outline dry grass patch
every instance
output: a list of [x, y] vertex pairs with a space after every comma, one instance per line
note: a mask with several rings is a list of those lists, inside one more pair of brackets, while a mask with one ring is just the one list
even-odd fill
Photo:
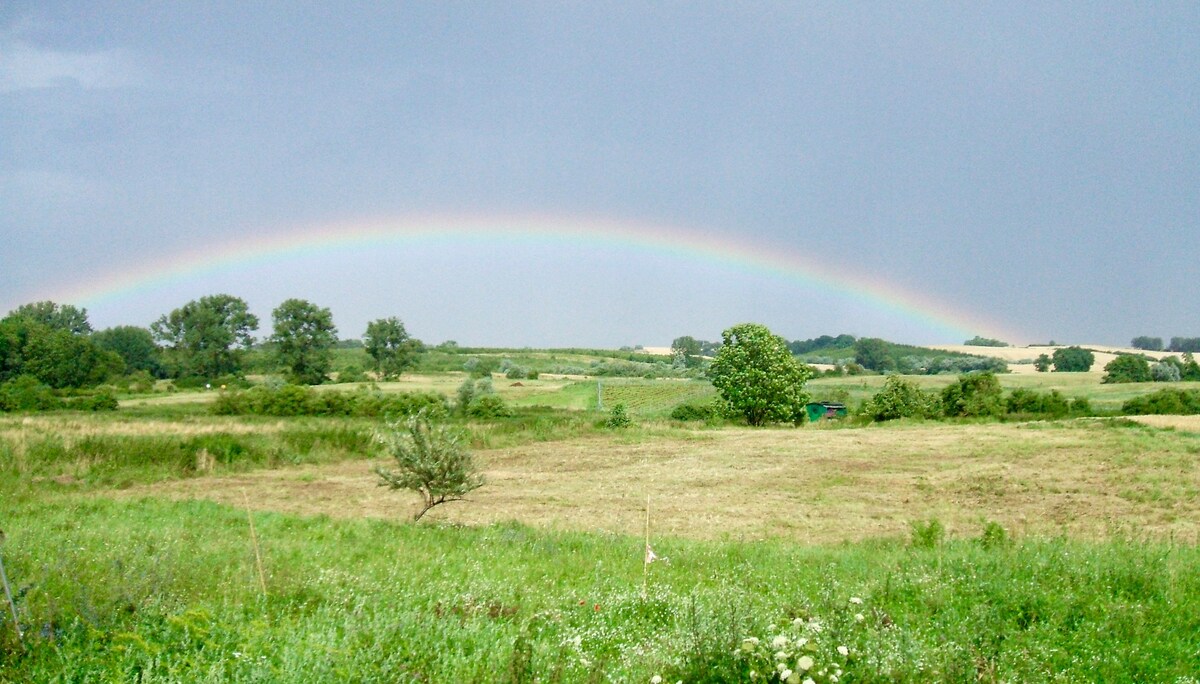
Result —
[[[1191, 434], [1115, 428], [1094, 421], [1068, 424], [896, 426], [847, 430], [807, 429], [750, 430], [732, 429], [679, 437], [600, 437], [477, 452], [489, 482], [465, 503], [436, 508], [429, 516], [467, 525], [512, 520], [545, 527], [639, 534], [647, 495], [651, 497], [655, 533], [705, 539], [782, 537], [809, 544], [907, 534], [910, 521], [938, 517], [952, 534], [975, 536], [985, 520], [996, 520], [1016, 534], [1060, 534], [1096, 539], [1129, 531], [1196, 541], [1200, 533], [1200, 445]], [[128, 494], [212, 499], [241, 506], [241, 490], [247, 490], [256, 507], [302, 514], [404, 519], [417, 500], [379, 487], [369, 464], [360, 461], [163, 483], [135, 490]]]

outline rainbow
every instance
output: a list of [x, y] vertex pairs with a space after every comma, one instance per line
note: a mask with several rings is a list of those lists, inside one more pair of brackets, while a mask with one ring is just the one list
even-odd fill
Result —
[[94, 306], [222, 270], [240, 269], [345, 250], [388, 247], [400, 245], [524, 244], [610, 247], [654, 253], [801, 284], [827, 287], [852, 300], [904, 318], [943, 336], [962, 338], [980, 334], [1013, 341], [1023, 336], [980, 316], [957, 310], [949, 304], [846, 269], [842, 263], [836, 269], [799, 250], [695, 229], [627, 221], [529, 215], [498, 217], [432, 215], [329, 223], [246, 237], [209, 245], [71, 285], [40, 297], [85, 306]]

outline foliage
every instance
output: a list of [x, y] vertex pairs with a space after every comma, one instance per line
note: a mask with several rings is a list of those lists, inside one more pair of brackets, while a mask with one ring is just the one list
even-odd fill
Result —
[[971, 417], [997, 417], [1005, 412], [1002, 389], [995, 375], [991, 373], [974, 373], [958, 377], [957, 381], [942, 390], [941, 401], [944, 414], [948, 416]]
[[170, 374], [175, 377], [194, 375], [211, 378], [241, 372], [244, 351], [255, 341], [251, 334], [258, 326], [258, 318], [250, 312], [245, 301], [232, 295], [218, 294], [194, 300], [160, 318], [152, 324], [151, 331], [157, 340], [169, 346], [168, 363]]
[[[1045, 415], [1056, 418], [1065, 416], [1073, 412], [1072, 408], [1079, 400], [1071, 401], [1059, 391], [1055, 389], [1047, 393], [1042, 393], [1024, 388], [1017, 388], [1012, 391], [1005, 401], [1006, 413], [1022, 415]], [[1084, 408], [1081, 403], [1078, 408]]]
[[22, 375], [0, 384], [0, 411], [8, 412], [17, 411], [44, 411], [62, 408], [63, 404], [62, 400], [53, 393], [52, 389], [31, 375]]
[[513, 416], [512, 411], [501, 397], [494, 393], [479, 393], [471, 400], [466, 409], [466, 415], [472, 418], [490, 419]]
[[485, 483], [472, 456], [462, 443], [463, 439], [461, 432], [443, 425], [433, 425], [429, 413], [421, 411], [402, 421], [392, 421], [376, 434], [376, 440], [397, 463], [394, 469], [378, 467], [374, 470], [382, 480], [381, 484], [395, 490], [408, 490], [422, 495], [422, 506], [413, 519], [417, 522], [430, 508], [444, 503], [461, 500]]
[[1143, 355], [1121, 354], [1104, 366], [1105, 374], [1102, 379], [1102, 383], [1110, 384], [1115, 383], [1149, 382], [1153, 379], [1149, 363]]
[[676, 361], [685, 367], [691, 368], [698, 366], [701, 362], [702, 347], [701, 342], [690, 336], [681, 336], [672, 341], [671, 347], [672, 355]]
[[1011, 346], [1007, 343], [996, 339], [982, 337], [977, 335], [971, 339], [965, 341], [963, 345], [972, 346], [995, 347], [1006, 347]]
[[1197, 362], [1191, 352], [1187, 352], [1182, 355], [1181, 370], [1181, 379], [1185, 381], [1200, 381], [1200, 363]]
[[611, 429], [619, 429], [627, 427], [632, 424], [632, 420], [627, 411], [625, 405], [621, 403], [617, 403], [612, 408], [608, 416], [605, 421], [605, 427]]
[[940, 545], [945, 538], [946, 533], [944, 525], [935, 517], [925, 521], [913, 521], [910, 525], [911, 534], [910, 543], [914, 548], [931, 549]]
[[1161, 337], [1140, 336], [1132, 339], [1131, 346], [1136, 349], [1151, 351], [1160, 351], [1164, 349], [1163, 340]]
[[1200, 352], [1200, 337], [1187, 338], [1185, 337], [1172, 337], [1168, 347], [1168, 351], [1177, 352], [1182, 352], [1195, 353]]
[[337, 331], [330, 311], [305, 300], [292, 298], [285, 301], [272, 312], [274, 332], [270, 339], [275, 348], [275, 355], [281, 365], [288, 369], [291, 379], [299, 384], [322, 384], [326, 379], [332, 365], [332, 351], [337, 342]]
[[92, 328], [88, 320], [86, 308], [79, 308], [68, 304], [60, 305], [51, 301], [40, 301], [22, 305], [9, 313], [7, 317], [24, 317], [38, 322], [54, 330], [61, 330], [77, 336], [86, 336], [92, 332]]
[[805, 418], [804, 407], [810, 397], [804, 390], [804, 385], [811, 375], [811, 370], [796, 361], [787, 348], [786, 341], [770, 332], [765, 326], [757, 324], [739, 324], [722, 332], [723, 343], [708, 371], [712, 383], [734, 412], [744, 417], [749, 425], [755, 426], [770, 422], [799, 422]]
[[883, 388], [864, 405], [863, 412], [877, 422], [905, 418], [933, 418], [940, 414], [941, 408], [939, 399], [936, 395], [923, 391], [914, 383], [898, 375], [889, 375], [885, 381]]
[[1035, 370], [1038, 372], [1049, 372], [1052, 366], [1052, 360], [1050, 356], [1043, 353], [1037, 357], [1034, 363]]
[[1090, 351], [1077, 346], [1056, 349], [1053, 353], [1052, 358], [1055, 372], [1086, 372], [1090, 370], [1095, 361], [1094, 354]]
[[284, 384], [274, 387], [262, 385], [243, 391], [220, 391], [210, 410], [217, 415], [316, 416], [343, 416], [366, 417], [408, 416], [424, 409], [434, 415], [449, 413], [445, 396], [433, 393], [385, 393], [364, 388], [351, 392], [344, 392], [332, 390], [320, 391], [310, 387]]
[[1146, 415], [1150, 414], [1171, 415], [1193, 415], [1200, 414], [1200, 390], [1191, 390], [1168, 388], [1128, 400], [1122, 406], [1122, 413], [1129, 415]]
[[823, 335], [806, 340], [793, 341], [788, 344], [788, 348], [793, 354], [798, 356], [820, 350], [835, 349], [849, 349], [853, 347], [856, 341], [855, 335], [841, 334], [836, 336]]
[[892, 351], [892, 347], [887, 341], [877, 338], [860, 338], [855, 342], [854, 349], [856, 363], [869, 370], [882, 372], [896, 369], [897, 363]]
[[710, 400], [703, 402], [685, 402], [674, 407], [669, 414], [671, 419], [682, 421], [701, 421], [710, 422], [722, 418], [724, 414], [723, 402], [719, 400]]
[[408, 334], [402, 321], [397, 316], [374, 320], [368, 324], [364, 337], [366, 351], [374, 361], [374, 370], [383, 379], [397, 377], [407, 369], [415, 365], [417, 357], [423, 348], [422, 343]]
[[56, 389], [94, 386], [123, 371], [124, 365], [119, 356], [98, 347], [88, 336], [75, 334], [62, 327], [53, 327], [31, 317], [13, 314], [0, 321], [0, 381], [24, 374], [34, 376], [40, 381]]
[[97, 332], [92, 335], [93, 342], [101, 349], [115, 353], [123, 360], [126, 374], [143, 370], [155, 377], [164, 377], [164, 370], [161, 359], [161, 350], [155, 342], [152, 334], [148, 329], [137, 326], [126, 325], [109, 328]]

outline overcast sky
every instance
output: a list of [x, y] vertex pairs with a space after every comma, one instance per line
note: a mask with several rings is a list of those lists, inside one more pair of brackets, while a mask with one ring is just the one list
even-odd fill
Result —
[[849, 273], [993, 324], [988, 330], [947, 329], [826, 288], [690, 257], [630, 247], [486, 240], [352, 249], [226, 268], [86, 301], [94, 326], [145, 324], [193, 298], [222, 291], [242, 296], [265, 321], [284, 298], [301, 297], [331, 308], [343, 337], [359, 337], [368, 320], [395, 314], [424, 341], [524, 346], [666, 344], [679, 334], [714, 340], [731, 324], [758, 320], [790, 339], [845, 332], [912, 342], [961, 342], [956, 335], [996, 332], [1023, 342], [1127, 343], [1133, 335], [1200, 336], [1200, 3], [581, 3], [59, 2], [6, 0], [0, 12], [0, 308], [87, 288], [86, 284], [255, 235], [418, 215], [555, 216], [705, 233], [760, 249], [799, 250], [834, 273]]

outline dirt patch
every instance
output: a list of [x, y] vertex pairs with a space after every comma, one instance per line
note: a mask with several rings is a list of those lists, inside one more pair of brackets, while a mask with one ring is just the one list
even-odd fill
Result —
[[[1200, 466], [1178, 442], [1186, 437], [1163, 432], [1161, 452], [1124, 442], [1125, 432], [1081, 422], [1071, 427], [1035, 425], [929, 426], [843, 430], [728, 430], [700, 433], [705, 439], [667, 437], [627, 443], [617, 438], [592, 438], [478, 452], [488, 483], [466, 502], [437, 507], [428, 517], [467, 524], [485, 524], [509, 520], [553, 528], [641, 534], [648, 496], [655, 534], [711, 539], [783, 537], [810, 544], [884, 536], [907, 536], [911, 521], [938, 518], [956, 536], [978, 536], [985, 521], [996, 520], [1016, 534], [1061, 534], [1098, 538], [1122, 531], [1196, 540], [1200, 531]], [[416, 496], [380, 487], [368, 460], [223, 476], [212, 476], [128, 490], [115, 495], [210, 499], [241, 507], [244, 489], [255, 508], [307, 515], [407, 519], [417, 507]]]
[[1200, 432], [1200, 415], [1187, 416], [1169, 415], [1147, 415], [1143, 416], [1129, 416], [1130, 419], [1150, 426], [1164, 428], [1174, 428], [1180, 430], [1192, 432]]

